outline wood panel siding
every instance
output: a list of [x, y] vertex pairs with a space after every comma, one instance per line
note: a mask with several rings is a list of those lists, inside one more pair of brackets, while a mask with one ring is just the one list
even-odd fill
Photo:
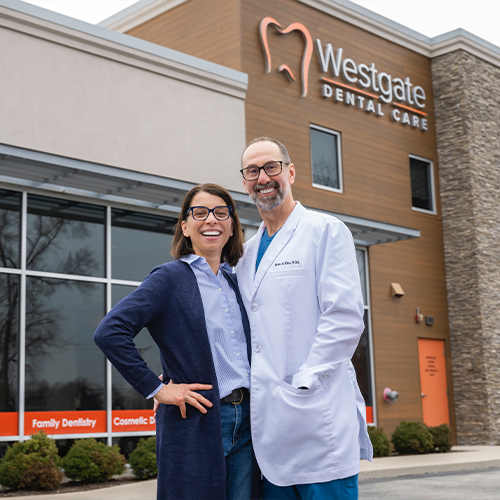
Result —
[[241, 68], [240, 31], [240, 0], [190, 0], [130, 30], [127, 34], [222, 65], [238, 70]]

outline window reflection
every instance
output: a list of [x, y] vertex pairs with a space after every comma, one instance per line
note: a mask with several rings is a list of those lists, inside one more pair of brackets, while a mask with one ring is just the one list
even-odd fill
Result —
[[431, 211], [435, 208], [433, 206], [432, 193], [431, 162], [416, 158], [410, 157], [410, 169], [412, 198], [412, 207]]
[[0, 277], [0, 412], [8, 412], [17, 411], [18, 373], [18, 349], [19, 327], [19, 276], [7, 274], [1, 274]]
[[364, 319], [365, 327], [352, 360], [354, 366], [359, 387], [367, 406], [372, 406], [371, 381], [370, 359], [369, 344], [368, 313], [365, 309]]
[[367, 296], [366, 283], [365, 260], [365, 251], [360, 249], [356, 248], [356, 257], [357, 261], [361, 287], [363, 297], [363, 301], [364, 305], [367, 305]]
[[27, 269], [66, 274], [72, 274], [90, 276], [104, 276], [104, 259], [105, 255], [104, 236], [105, 208], [73, 201], [55, 199], [34, 195], [28, 195], [27, 235]]
[[21, 194], [6, 190], [0, 189], [0, 267], [11, 268], [19, 268], [20, 230], [21, 230], [20, 217], [20, 212]]
[[311, 128], [310, 132], [312, 163], [312, 168], [313, 184], [319, 185], [336, 189], [340, 189], [340, 178], [339, 174], [338, 135], [332, 131], [331, 133], [313, 128]]
[[154, 266], [173, 260], [170, 254], [171, 244], [176, 220], [142, 213], [116, 209], [112, 209], [112, 277], [116, 279], [123, 279], [142, 282]]
[[98, 410], [104, 409], [104, 382], [105, 368], [104, 357], [93, 341], [93, 334], [103, 316], [105, 309], [105, 288], [102, 284], [64, 280], [27, 277], [26, 304], [26, 411]]
[[[371, 380], [369, 334], [369, 319], [368, 317], [369, 311], [365, 309], [364, 314], [364, 323], [365, 327], [360, 339], [352, 360], [355, 369], [359, 387], [367, 406], [372, 406]], [[364, 305], [368, 306], [367, 295], [366, 270], [366, 263], [365, 259], [366, 251], [362, 249], [356, 248], [356, 256], [362, 291]]]
[[[134, 390], [125, 380], [113, 366], [112, 373], [112, 410], [119, 410], [142, 409], [153, 409], [153, 399], [147, 400]], [[135, 338], [134, 341], [141, 355], [151, 369], [159, 375], [162, 371], [158, 348], [149, 333], [147, 329], [143, 329]], [[112, 290], [112, 296], [113, 306], [125, 297], [134, 291], [135, 287], [117, 285], [113, 285]]]

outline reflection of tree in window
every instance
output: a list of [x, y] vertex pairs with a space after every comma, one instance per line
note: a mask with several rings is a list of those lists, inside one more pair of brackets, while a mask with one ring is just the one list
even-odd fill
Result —
[[[10, 274], [1, 274], [0, 279], [0, 412], [17, 411], [18, 359], [19, 319], [19, 276]], [[20, 193], [0, 189], [0, 267], [9, 268], [19, 268], [20, 216], [20, 208], [21, 198]]]
[[28, 241], [27, 268], [34, 269], [65, 274], [88, 275], [92, 275], [94, 270], [98, 269], [98, 264], [91, 251], [88, 247], [77, 248], [74, 253], [70, 251], [65, 260], [60, 262], [57, 268], [49, 269], [44, 261], [49, 247], [51, 253], [58, 253], [63, 249], [59, 243], [58, 237], [64, 235], [72, 239], [84, 241], [89, 235], [89, 231], [85, 223], [77, 221], [69, 221], [64, 219], [46, 218], [38, 216], [32, 224], [30, 236], [28, 236]]
[[27, 298], [26, 311], [26, 373], [28, 382], [26, 388], [26, 411], [87, 409], [102, 409], [104, 393], [104, 361], [93, 342], [93, 333], [104, 313], [104, 284], [35, 277], [28, 277], [26, 289]]
[[0, 266], [6, 268], [19, 268], [20, 216], [20, 206], [21, 198], [20, 193], [17, 193], [0, 189]]
[[312, 165], [313, 184], [319, 185], [336, 189], [340, 189], [339, 174], [338, 155], [339, 147], [338, 143], [339, 137], [337, 134], [313, 127], [310, 128], [310, 137]]
[[18, 349], [18, 338], [19, 324], [18, 320], [19, 308], [19, 277], [15, 275], [6, 274], [0, 276], [0, 412], [13, 411], [17, 411]]
[[34, 380], [38, 380], [37, 371], [44, 362], [46, 357], [50, 357], [53, 351], [75, 345], [69, 341], [64, 339], [61, 322], [65, 319], [58, 307], [50, 307], [48, 300], [60, 287], [66, 287], [70, 289], [75, 287], [83, 291], [94, 284], [71, 281], [37, 278], [28, 280], [26, 292], [26, 355], [30, 362], [26, 364], [26, 375]]
[[[98, 321], [94, 314], [97, 306], [99, 320], [104, 312], [104, 302], [103, 285], [84, 281], [28, 276], [26, 294], [26, 410], [70, 410], [78, 408], [101, 409], [103, 404], [103, 381], [99, 380], [104, 364], [96, 349], [95, 356], [89, 344]], [[67, 275], [102, 276], [104, 272], [104, 208], [78, 202], [28, 195], [27, 248], [26, 269]], [[99, 363], [99, 369], [91, 370], [96, 357]], [[89, 356], [87, 365], [81, 360], [85, 356]], [[84, 316], [88, 308], [91, 313], [88, 317]]]
[[41, 271], [89, 276], [104, 276], [104, 227], [105, 215], [104, 208], [77, 202], [47, 198], [39, 196], [29, 195], [28, 200], [27, 250], [26, 269]]
[[328, 187], [339, 188], [338, 175], [335, 165], [330, 161], [322, 155], [319, 157], [315, 157], [313, 165], [313, 183], [316, 184]]

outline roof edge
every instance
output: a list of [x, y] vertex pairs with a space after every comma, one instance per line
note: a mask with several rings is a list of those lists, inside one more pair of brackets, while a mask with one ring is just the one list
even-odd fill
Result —
[[88, 23], [18, 0], [0, 0], [0, 8], [4, 8], [16, 13], [38, 19], [43, 22], [47, 22], [96, 38], [119, 45], [125, 48], [139, 51], [187, 67], [236, 82], [237, 86], [248, 86], [248, 74], [171, 49], [102, 27]]
[[500, 48], [493, 44], [461, 28], [433, 37], [431, 43], [431, 59], [458, 50], [463, 50], [476, 56], [500, 68]]
[[[463, 29], [459, 29], [431, 38], [348, 0], [294, 0], [361, 28], [371, 33], [430, 58], [433, 58], [458, 49], [465, 50], [484, 59], [494, 65], [500, 66], [500, 48], [493, 44]], [[145, 22], [190, 0], [141, 0], [98, 24], [122, 33], [128, 31]]]
[[105, 19], [97, 24], [97, 25], [122, 33], [124, 33], [186, 2], [190, 0], [140, 0], [134, 4]]

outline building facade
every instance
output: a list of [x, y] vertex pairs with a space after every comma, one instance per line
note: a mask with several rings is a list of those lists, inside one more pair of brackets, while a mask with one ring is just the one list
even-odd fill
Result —
[[[92, 342], [92, 333], [106, 311], [139, 284], [152, 266], [169, 259], [169, 244], [182, 197], [195, 184], [208, 181], [222, 184], [234, 195], [248, 237], [261, 221], [239, 178], [239, 157], [246, 142], [260, 135], [275, 137], [287, 145], [297, 173], [293, 197], [309, 208], [333, 214], [345, 222], [354, 236], [365, 303], [365, 330], [353, 360], [367, 408], [368, 421], [391, 433], [401, 420], [451, 425], [459, 444], [498, 444], [500, 419], [499, 344], [498, 214], [500, 49], [460, 30], [431, 40], [345, 0], [186, 0], [142, 1], [95, 27], [12, 0], [0, 0], [0, 41], [13, 49], [0, 54], [9, 76], [0, 83], [0, 213], [2, 217], [0, 279], [1, 296], [0, 439], [7, 444], [42, 429], [61, 440], [92, 436], [131, 446], [137, 437], [154, 433], [150, 405], [133, 392], [104, 359]], [[138, 337], [139, 348], [153, 368], [160, 370], [153, 343], [145, 333]], [[399, 392], [399, 400], [390, 402], [387, 389]]]

